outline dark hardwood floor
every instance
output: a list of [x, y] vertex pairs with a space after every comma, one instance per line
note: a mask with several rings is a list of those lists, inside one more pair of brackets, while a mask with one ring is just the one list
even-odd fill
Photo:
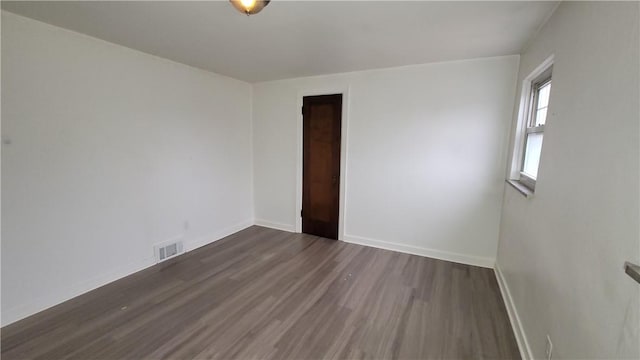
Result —
[[520, 358], [517, 346], [495, 278], [492, 270], [377, 249], [301, 234], [294, 234], [255, 226], [177, 258], [170, 264], [161, 264], [129, 276], [3, 328], [1, 332], [1, 359], [160, 359], [423, 359]]

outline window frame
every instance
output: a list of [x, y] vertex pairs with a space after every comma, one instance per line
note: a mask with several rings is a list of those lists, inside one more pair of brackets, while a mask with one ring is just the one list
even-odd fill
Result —
[[543, 87], [552, 82], [552, 67], [550, 67], [535, 80], [532, 83], [530, 99], [530, 103], [524, 137], [524, 142], [519, 171], [520, 173], [520, 182], [532, 190], [535, 190], [535, 186], [537, 178], [533, 178], [524, 171], [525, 160], [527, 151], [527, 142], [530, 134], [539, 133], [544, 134], [545, 124], [536, 126], [537, 118], [537, 113], [540, 94], [540, 91]]
[[[509, 182], [513, 185], [514, 182], [526, 188], [525, 192], [518, 186], [515, 187], [528, 197], [535, 191], [537, 177], [534, 178], [524, 172], [524, 165], [526, 153], [526, 148], [528, 135], [532, 133], [544, 133], [545, 125], [535, 126], [537, 105], [538, 104], [539, 90], [552, 80], [553, 64], [554, 57], [552, 54], [530, 74], [524, 79], [521, 94], [516, 131], [514, 138], [513, 154]], [[547, 112], [547, 120], [549, 115]]]

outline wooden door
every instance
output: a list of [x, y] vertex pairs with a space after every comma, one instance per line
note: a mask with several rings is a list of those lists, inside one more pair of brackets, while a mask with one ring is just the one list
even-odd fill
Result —
[[338, 235], [340, 173], [340, 157], [342, 94], [332, 95], [308, 96], [303, 98], [303, 189], [302, 220], [302, 232], [337, 240]]

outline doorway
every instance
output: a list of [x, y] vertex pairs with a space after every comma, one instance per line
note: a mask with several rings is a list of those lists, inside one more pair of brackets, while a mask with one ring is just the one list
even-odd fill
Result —
[[342, 115], [342, 94], [329, 95], [307, 96], [303, 97], [303, 153], [302, 206], [302, 232], [332, 239], [338, 239], [339, 210], [340, 206], [340, 171]]

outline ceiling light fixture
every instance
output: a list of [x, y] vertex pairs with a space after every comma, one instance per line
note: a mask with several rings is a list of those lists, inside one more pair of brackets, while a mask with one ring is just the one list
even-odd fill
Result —
[[229, 0], [232, 5], [239, 11], [248, 16], [255, 14], [261, 11], [265, 7], [269, 4], [270, 0]]

